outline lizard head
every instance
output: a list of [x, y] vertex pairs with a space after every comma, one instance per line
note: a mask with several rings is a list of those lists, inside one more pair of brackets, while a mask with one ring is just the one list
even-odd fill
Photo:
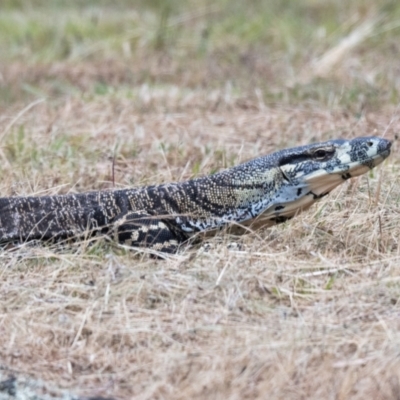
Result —
[[279, 166], [283, 179], [290, 184], [306, 183], [311, 191], [315, 191], [317, 195], [322, 195], [325, 193], [323, 188], [335, 183], [339, 184], [344, 180], [363, 174], [381, 163], [390, 154], [391, 142], [385, 139], [376, 137], [364, 137], [351, 140], [335, 140], [292, 149], [284, 152], [279, 161]]
[[267, 217], [273, 221], [280, 222], [292, 217], [298, 212], [308, 208], [318, 199], [324, 196], [347, 179], [363, 174], [378, 165], [390, 155], [391, 141], [377, 137], [362, 137], [351, 140], [335, 140], [284, 150], [277, 153], [277, 162], [281, 176], [281, 184], [276, 193], [273, 203], [263, 213], [263, 219]]

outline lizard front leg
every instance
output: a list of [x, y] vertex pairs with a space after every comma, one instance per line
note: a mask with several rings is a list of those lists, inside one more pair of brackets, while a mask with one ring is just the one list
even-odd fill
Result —
[[114, 239], [121, 243], [135, 247], [146, 247], [154, 250], [172, 254], [176, 252], [183, 239], [172, 230], [161, 218], [142, 212], [128, 212], [115, 218], [112, 225]]

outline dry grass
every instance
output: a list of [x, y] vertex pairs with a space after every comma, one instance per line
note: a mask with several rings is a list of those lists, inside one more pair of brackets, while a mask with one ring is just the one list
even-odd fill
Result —
[[[369, 177], [363, 177], [344, 185], [310, 211], [289, 223], [239, 238], [243, 250], [227, 251], [225, 242], [231, 239], [221, 235], [210, 241], [216, 247], [205, 253], [192, 248], [166, 261], [156, 261], [143, 254], [128, 251], [103, 243], [90, 247], [78, 245], [67, 251], [45, 248], [26, 248], [2, 254], [1, 315], [1, 359], [9, 367], [88, 395], [96, 393], [124, 398], [135, 395], [141, 398], [245, 397], [252, 398], [268, 393], [276, 397], [365, 397], [366, 393], [390, 395], [397, 387], [398, 305], [399, 283], [397, 268], [400, 258], [397, 240], [400, 234], [398, 217], [397, 156], [395, 149], [390, 161]], [[344, 137], [373, 133], [377, 129], [390, 137], [400, 129], [400, 119], [394, 114], [367, 115], [358, 121], [327, 110], [270, 109], [245, 111], [231, 98], [221, 112], [207, 111], [210, 102], [208, 93], [189, 93], [191, 99], [175, 99], [172, 93], [148, 92], [145, 97], [152, 105], [152, 111], [143, 116], [126, 101], [67, 100], [56, 108], [47, 102], [36, 105], [15, 123], [28, 128], [23, 141], [28, 144], [19, 154], [14, 148], [18, 168], [11, 162], [3, 167], [2, 191], [5, 195], [54, 192], [110, 187], [112, 149], [119, 143], [115, 184], [119, 186], [187, 178], [197, 171], [205, 172], [233, 164], [279, 147], [325, 139], [333, 132]], [[167, 96], [170, 108], [177, 107], [181, 112], [167, 115], [157, 109]], [[3, 151], [7, 160], [14, 138], [5, 136]], [[63, 131], [69, 133], [59, 150], [55, 151]], [[31, 152], [41, 151], [38, 163], [32, 159]], [[68, 158], [68, 145], [78, 151]]]
[[[84, 242], [63, 250], [51, 247], [26, 247], [0, 253], [0, 364], [28, 381], [28, 389], [61, 398], [60, 389], [84, 396], [151, 399], [226, 398], [234, 399], [275, 398], [394, 399], [400, 391], [399, 251], [400, 223], [399, 159], [396, 142], [392, 155], [383, 165], [366, 176], [347, 182], [318, 204], [286, 224], [235, 238], [222, 234], [210, 239], [211, 249], [188, 248], [166, 260], [154, 260], [144, 251], [133, 251], [102, 241], [89, 246]], [[241, 43], [246, 61], [231, 64], [229, 80], [223, 76], [227, 65], [216, 48], [209, 57], [186, 61], [167, 51], [140, 49], [128, 59], [55, 60], [44, 64], [11, 59], [2, 66], [4, 96], [0, 102], [0, 190], [1, 196], [58, 193], [129, 186], [179, 180], [211, 172], [278, 149], [336, 137], [352, 137], [374, 134], [394, 139], [400, 131], [398, 64], [386, 51], [396, 42], [389, 36], [376, 48], [370, 43], [357, 52], [354, 48], [332, 77], [289, 89], [283, 84], [307, 66], [305, 59], [292, 65], [279, 45], [272, 59]], [[226, 244], [235, 239], [241, 250], [228, 250]], [[0, 377], [8, 377], [8, 370], [0, 370]], [[113, 182], [112, 161], [115, 155], [115, 176]], [[261, 82], [264, 76], [272, 78], [266, 84]], [[139, 74], [148, 68], [146, 79]], [[251, 70], [252, 78], [244, 79]]]

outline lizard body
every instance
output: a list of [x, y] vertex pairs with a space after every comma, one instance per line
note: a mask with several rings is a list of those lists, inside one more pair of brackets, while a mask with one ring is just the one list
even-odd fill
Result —
[[0, 198], [0, 243], [36, 240], [56, 240], [89, 235], [95, 232], [107, 234], [126, 244], [151, 248], [158, 251], [173, 253], [184, 242], [196, 233], [212, 231], [231, 225], [266, 226], [287, 220], [297, 213], [310, 207], [313, 203], [349, 178], [363, 174], [382, 162], [390, 153], [391, 141], [376, 137], [365, 137], [351, 140], [334, 140], [277, 151], [215, 174], [182, 182], [111, 191], [101, 191], [67, 195], [12, 197]]

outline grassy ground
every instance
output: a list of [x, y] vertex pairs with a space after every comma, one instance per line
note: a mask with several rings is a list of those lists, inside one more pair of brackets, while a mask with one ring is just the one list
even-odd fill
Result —
[[[50, 247], [28, 247], [0, 253], [0, 381], [12, 375], [22, 378], [17, 398], [59, 398], [62, 393], [123, 399], [253, 398], [397, 399], [400, 388], [400, 289], [399, 158], [395, 141], [391, 157], [377, 170], [343, 185], [309, 211], [284, 224], [240, 237], [241, 250], [228, 251], [225, 244], [233, 239], [222, 234], [210, 240], [212, 250], [189, 249], [164, 261], [151, 259], [144, 251], [131, 251], [101, 241], [90, 247], [83, 243], [61, 250]], [[29, 1], [3, 0], [0, 5], [0, 184], [1, 196], [63, 193], [165, 182], [206, 174], [277, 149], [332, 138], [374, 134], [395, 140], [400, 132], [400, 68], [400, 6], [397, 2], [353, 1], [349, 5], [333, 0], [227, 2], [223, 1]], [[0, 383], [0, 399], [14, 398], [8, 386]]]

